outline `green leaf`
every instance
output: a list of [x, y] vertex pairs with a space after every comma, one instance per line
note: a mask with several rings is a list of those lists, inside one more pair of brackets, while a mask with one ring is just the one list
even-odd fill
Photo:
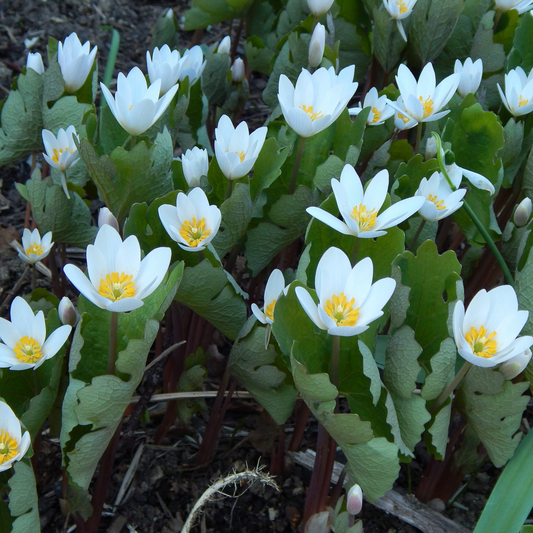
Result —
[[[42, 181], [40, 171], [37, 167], [33, 173], [31, 179], [27, 181], [26, 185], [28, 197], [32, 207], [32, 213], [42, 234], [52, 230], [54, 240], [83, 248], [93, 242], [98, 229], [91, 225], [92, 220], [89, 208], [76, 192], [70, 191], [71, 198], [67, 199], [60, 185], [53, 184], [51, 176]], [[71, 222], [75, 220], [75, 225]]]
[[520, 441], [521, 435], [518, 431], [523, 413], [528, 403], [529, 397], [522, 394], [530, 387], [528, 381], [514, 384], [510, 381], [505, 381], [503, 375], [495, 369], [474, 367], [469, 370], [456, 394], [455, 404], [482, 442], [491, 460], [496, 467], [501, 467], [512, 457]]
[[484, 73], [494, 73], [498, 72], [504, 67], [505, 61], [505, 53], [502, 45], [493, 41], [493, 31], [495, 11], [490, 11], [485, 14], [481, 20], [480, 25], [476, 33], [472, 47], [472, 58], [475, 59], [481, 58], [483, 62], [483, 69]]
[[[347, 110], [342, 113], [335, 123], [336, 127], [333, 149], [336, 156], [350, 165], [355, 166], [357, 162], [363, 143], [363, 138], [366, 128], [366, 122], [371, 108], [360, 112], [353, 122]], [[357, 151], [357, 156], [349, 160], [348, 156], [354, 153], [349, 151], [353, 146]]]
[[173, 154], [172, 140], [166, 127], [162, 133], [158, 134], [155, 142], [149, 150], [145, 142], [140, 142], [129, 152], [117, 146], [109, 156], [98, 157], [94, 149], [86, 139], [81, 140], [79, 148], [80, 154], [88, 169], [102, 199], [120, 222], [126, 217], [132, 205], [137, 202], [149, 202], [168, 193], [172, 190], [172, 178], [169, 170]]
[[9, 509], [12, 516], [16, 517], [11, 529], [11, 533], [41, 533], [38, 506], [38, 500], [34, 473], [30, 463], [25, 461], [19, 461], [14, 464], [14, 475], [10, 478], [9, 483], [10, 490], [9, 495]]
[[387, 10], [380, 6], [380, 8], [374, 7], [373, 14], [374, 25], [373, 32], [373, 46], [375, 56], [385, 72], [391, 72], [400, 60], [401, 53], [407, 44], [399, 32], [396, 21], [392, 19]]
[[206, 27], [210, 25], [216, 24], [230, 19], [239, 18], [241, 12], [251, 0], [193, 0], [190, 8], [185, 13], [185, 18], [184, 29], [188, 31]]
[[179, 46], [179, 30], [177, 17], [172, 10], [170, 18], [167, 16], [168, 12], [168, 8], [164, 8], [157, 18], [151, 33], [150, 46], [150, 52], [153, 52], [155, 47], [160, 48], [166, 44], [170, 47], [171, 51]]
[[43, 148], [41, 133], [43, 128], [42, 108], [43, 86], [43, 77], [31, 69], [29, 69], [15, 80], [14, 87], [9, 93], [6, 101], [0, 107], [1, 111], [0, 118], [0, 167], [16, 160], [32, 152], [40, 152]]
[[518, 299], [519, 308], [529, 311], [528, 319], [522, 331], [526, 335], [533, 335], [533, 258], [533, 254], [529, 252], [526, 262], [522, 270], [516, 273], [515, 280], [516, 285], [515, 287]]
[[226, 336], [232, 340], [236, 339], [246, 319], [246, 305], [242, 297], [228, 279], [228, 275], [222, 267], [214, 267], [207, 259], [195, 266], [185, 268], [183, 279], [177, 294], [176, 299], [187, 306], [210, 322]]
[[409, 27], [408, 36], [409, 48], [418, 60], [419, 65], [424, 65], [436, 58], [444, 48], [454, 29], [458, 18], [464, 7], [464, 0], [418, 0], [413, 10], [411, 17], [411, 23]]
[[252, 316], [248, 320], [237, 340], [233, 345], [228, 362], [228, 369], [238, 380], [267, 411], [278, 424], [284, 424], [293, 411], [295, 401], [298, 393], [291, 382], [290, 373], [282, 362], [273, 344], [269, 344], [265, 349], [266, 327], [262, 325]]
[[231, 57], [227, 54], [210, 53], [206, 57], [206, 65], [202, 74], [202, 79], [201, 86], [204, 94], [211, 105], [222, 105], [224, 104], [231, 85], [228, 81], [227, 76], [231, 66]]
[[335, 39], [339, 44], [339, 67], [344, 68], [351, 65], [355, 65], [355, 80], [361, 82], [363, 81], [372, 60], [371, 47], [370, 40], [367, 31], [363, 31], [361, 27], [351, 23], [340, 16], [333, 19], [335, 30]]
[[501, 154], [502, 162], [504, 169], [504, 187], [510, 187], [530, 148], [529, 144], [523, 150], [524, 132], [524, 122], [516, 122], [514, 118], [511, 118], [504, 128], [504, 146]]
[[521, 24], [516, 31], [514, 41], [513, 48], [508, 59], [508, 69], [513, 69], [520, 65], [526, 72], [530, 72], [533, 67], [533, 51], [531, 44], [533, 37], [533, 20], [527, 16], [520, 17]]
[[268, 77], [270, 73], [270, 63], [273, 53], [270, 49], [266, 47], [262, 40], [256, 35], [252, 35], [245, 41], [245, 55], [248, 63], [248, 67], [251, 72], [258, 72]]

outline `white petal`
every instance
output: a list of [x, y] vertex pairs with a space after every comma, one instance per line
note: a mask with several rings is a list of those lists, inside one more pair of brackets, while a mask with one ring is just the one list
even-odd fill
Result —
[[327, 328], [322, 322], [319, 317], [317, 305], [307, 290], [300, 286], [295, 288], [295, 293], [302, 307], [306, 313], [315, 325], [321, 329], [326, 330]]

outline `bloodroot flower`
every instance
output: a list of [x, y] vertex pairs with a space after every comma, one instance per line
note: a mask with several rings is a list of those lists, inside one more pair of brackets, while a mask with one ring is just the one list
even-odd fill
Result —
[[337, 248], [331, 247], [324, 254], [318, 264], [316, 274], [316, 290], [319, 301], [317, 305], [309, 292], [304, 287], [296, 287], [295, 292], [304, 310], [311, 320], [321, 329], [326, 330], [330, 335], [341, 336], [351, 336], [359, 334], [367, 330], [370, 323], [383, 315], [382, 309], [389, 300], [395, 290], [396, 282], [391, 278], [383, 278], [372, 285], [373, 271], [373, 264], [371, 258], [365, 258], [359, 262], [352, 268], [349, 259], [345, 253]]
[[533, 343], [533, 337], [529, 336], [517, 337], [527, 321], [529, 312], [524, 310], [518, 310], [518, 303], [516, 293], [512, 287], [507, 285], [497, 287], [488, 292], [483, 289], [475, 295], [465, 313], [463, 302], [458, 301], [453, 311], [453, 331], [456, 344], [460, 355], [471, 364], [482, 367], [494, 367], [526, 351]]
[[282, 292], [286, 292], [285, 281], [281, 270], [277, 269], [272, 271], [266, 285], [264, 295], [264, 306], [262, 311], [255, 303], [252, 304], [251, 309], [257, 320], [263, 324], [272, 324], [274, 321], [274, 310], [276, 303]]
[[58, 328], [46, 339], [46, 327], [44, 315], [41, 310], [35, 315], [27, 302], [22, 297], [16, 297], [12, 303], [10, 312], [11, 322], [0, 317], [0, 337], [4, 344], [0, 343], [0, 368], [9, 368], [13, 370], [24, 370], [30, 368], [37, 368], [47, 360], [55, 355], [66, 341], [71, 331], [71, 325], [64, 325]]
[[86, 254], [88, 278], [76, 265], [69, 264], [64, 267], [65, 274], [79, 291], [94, 304], [101, 308], [114, 312], [128, 312], [143, 306], [143, 299], [150, 295], [159, 286], [169, 267], [171, 256], [171, 250], [167, 247], [161, 247], [153, 249], [142, 261], [139, 242], [135, 236], [130, 236], [123, 241], [117, 231], [111, 226], [106, 224], [99, 229], [94, 245], [88, 245]]
[[0, 472], [7, 470], [12, 467], [14, 462], [22, 459], [30, 446], [31, 440], [29, 432], [25, 431], [23, 436], [20, 422], [10, 407], [5, 403], [0, 400]]
[[52, 232], [48, 232], [41, 238], [38, 230], [36, 227], [31, 233], [29, 229], [25, 228], [23, 232], [22, 241], [22, 251], [19, 251], [19, 257], [24, 263], [33, 264], [47, 257], [54, 243], [52, 242]]

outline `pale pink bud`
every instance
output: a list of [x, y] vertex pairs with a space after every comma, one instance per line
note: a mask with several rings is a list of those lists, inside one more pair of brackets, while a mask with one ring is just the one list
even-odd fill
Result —
[[348, 492], [347, 499], [347, 512], [351, 515], [355, 515], [359, 514], [362, 508], [363, 502], [363, 495], [361, 487], [357, 484], [354, 484]]
[[516, 210], [513, 219], [516, 226], [519, 227], [525, 226], [528, 222], [530, 218], [532, 211], [532, 202], [530, 198], [526, 197], [521, 201]]
[[61, 321], [65, 325], [69, 325], [74, 327], [78, 321], [79, 317], [78, 313], [76, 309], [71, 301], [68, 297], [63, 297], [60, 302], [58, 308], [58, 314]]
[[119, 233], [119, 225], [117, 220], [112, 213], [107, 207], [100, 208], [98, 219], [98, 227], [100, 228], [106, 224], [112, 226]]

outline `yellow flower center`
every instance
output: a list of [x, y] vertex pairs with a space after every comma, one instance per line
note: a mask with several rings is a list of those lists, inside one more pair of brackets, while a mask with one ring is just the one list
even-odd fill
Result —
[[211, 230], [205, 228], [205, 218], [203, 218], [197, 222], [196, 218], [192, 217], [192, 222], [186, 220], [182, 225], [180, 232], [180, 234], [191, 247], [196, 247], [211, 234]]
[[132, 103], [128, 109], [129, 110], [131, 110], [133, 108], [133, 104]]
[[341, 292], [340, 295], [332, 295], [332, 299], [327, 301], [325, 308], [326, 313], [335, 320], [337, 326], [353, 326], [355, 325], [359, 315], [359, 308], [353, 309], [355, 301], [353, 297], [348, 303], [345, 294]]
[[18, 360], [24, 363], [28, 363], [32, 364], [35, 363], [41, 359], [42, 355], [41, 347], [39, 343], [34, 339], [32, 337], [24, 336], [18, 342], [13, 349]]
[[377, 122], [381, 119], [382, 114], [383, 113], [376, 108], [377, 107], [372, 107], [373, 118], [370, 124], [373, 124]]
[[495, 331], [487, 335], [487, 329], [482, 325], [478, 331], [473, 327], [471, 327], [465, 338], [472, 348], [474, 355], [485, 358], [490, 358], [497, 352], [497, 341], [492, 339], [497, 335]]
[[397, 0], [396, 3], [397, 7], [398, 6], [400, 14], [403, 14], [407, 12], [408, 10], [407, 6], [405, 4], [402, 0]]
[[366, 210], [366, 206], [360, 203], [359, 206], [355, 206], [352, 211], [351, 218], [355, 220], [359, 227], [360, 231], [368, 231], [374, 226], [376, 222], [377, 212], [373, 209], [367, 212]]
[[[237, 152], [233, 152], [235, 153], [239, 156], [240, 160], [240, 162], [243, 162], [246, 156], [246, 155], [243, 150], [239, 153]], [[230, 151], [228, 150], [226, 150], [226, 153]]]
[[519, 107], [522, 107], [529, 103], [529, 99], [525, 99], [525, 101], [522, 97], [522, 95], [520, 95], [519, 100]]
[[119, 275], [116, 271], [106, 275], [105, 278], [100, 280], [99, 294], [113, 302], [120, 300], [127, 297], [135, 297], [135, 283], [132, 279], [132, 275], [128, 275], [123, 272]]
[[30, 246], [30, 247], [26, 249], [26, 255], [34, 254], [39, 256], [43, 254], [45, 251], [44, 247], [40, 244], [33, 242]]
[[53, 154], [52, 159], [57, 165], [59, 160], [60, 155], [64, 152], [67, 152], [71, 154], [73, 153], [73, 149], [71, 149], [69, 150], [68, 146], [63, 149], [59, 149], [59, 152], [55, 147], [53, 150]]
[[428, 96], [425, 101], [424, 101], [422, 96], [419, 96], [419, 100], [423, 103], [423, 118], [426, 118], [432, 114], [433, 112], [434, 101]]
[[437, 195], [431, 195], [430, 193], [428, 200], [435, 204], [438, 210], [443, 210], [445, 209], [444, 200], [438, 200], [438, 199]]
[[273, 315], [276, 302], [276, 299], [274, 299], [271, 303], [267, 305], [265, 310], [265, 314], [267, 317], [268, 318], [273, 321], [274, 319]]
[[313, 106], [309, 106], [303, 105], [301, 107], [305, 113], [306, 112], [310, 118], [313, 122], [318, 119], [323, 117], [323, 115], [320, 111], [316, 112], [314, 112]]
[[18, 451], [18, 443], [16, 439], [12, 437], [3, 428], [0, 434], [0, 465], [1, 465], [13, 459], [17, 455]]
[[398, 112], [398, 118], [399, 118], [405, 123], [403, 124], [407, 124], [410, 120], [409, 118], [401, 113]]

